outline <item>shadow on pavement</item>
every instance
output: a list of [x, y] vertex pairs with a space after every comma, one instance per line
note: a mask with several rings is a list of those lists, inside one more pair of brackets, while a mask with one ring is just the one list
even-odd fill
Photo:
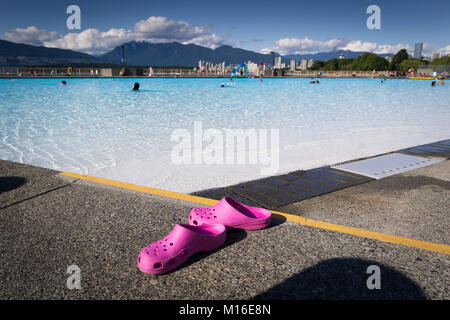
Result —
[[[253, 299], [312, 299], [316, 300], [331, 299], [337, 300], [342, 299], [373, 300], [421, 299], [426, 299], [425, 295], [419, 286], [401, 273], [389, 267], [382, 265], [375, 261], [371, 261], [349, 258], [337, 258], [324, 261], [297, 274], [287, 279], [281, 283], [254, 297]], [[368, 278], [372, 276], [373, 272], [366, 273], [367, 268], [372, 265], [377, 265], [380, 269], [380, 289], [368, 289], [367, 284]]]
[[27, 180], [21, 177], [18, 177], [11, 176], [7, 177], [0, 177], [0, 194], [9, 191], [13, 190], [20, 187], [25, 184]]
[[382, 183], [372, 184], [371, 188], [386, 191], [394, 190], [395, 191], [408, 191], [422, 188], [424, 186], [434, 186], [439, 187], [445, 190], [450, 190], [450, 182], [443, 180], [425, 176], [421, 175], [417, 176], [405, 176], [398, 175], [389, 177], [389, 184], [385, 181]]
[[283, 216], [278, 214], [272, 214], [272, 219], [271, 224], [265, 229], [270, 228], [283, 224], [287, 219]]

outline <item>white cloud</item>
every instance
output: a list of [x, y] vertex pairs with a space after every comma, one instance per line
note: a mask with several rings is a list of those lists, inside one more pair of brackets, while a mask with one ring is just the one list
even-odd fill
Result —
[[145, 20], [138, 21], [132, 30], [113, 28], [105, 32], [99, 30], [94, 28], [87, 29], [79, 33], [69, 33], [63, 36], [53, 31], [47, 31], [31, 26], [25, 29], [18, 28], [5, 33], [3, 37], [5, 40], [36, 45], [43, 45], [49, 47], [68, 49], [95, 54], [100, 54], [106, 52], [123, 43], [134, 40], [137, 41], [146, 41], [155, 43], [170, 42], [177, 41], [185, 44], [192, 43], [213, 48], [225, 43], [225, 39], [212, 33], [211, 25], [203, 27], [191, 25], [183, 21], [174, 21], [164, 17], [158, 17], [152, 16]]
[[406, 44], [398, 44], [394, 45], [384, 44], [380, 44], [368, 42], [364, 42], [357, 40], [359, 41], [351, 41], [343, 47], [337, 49], [356, 51], [370, 52], [378, 54], [395, 54], [400, 50], [404, 48], [408, 51], [411, 51], [411, 46]]
[[447, 45], [447, 46], [436, 51], [439, 51], [442, 57], [443, 56], [450, 55], [450, 45]]
[[231, 42], [227, 41], [222, 37], [220, 37], [214, 34], [210, 35], [208, 35], [199, 37], [186, 41], [183, 42], [183, 44], [189, 44], [191, 43], [206, 47], [213, 49], [225, 44], [232, 44]]
[[[372, 42], [365, 42], [358, 40], [355, 41], [343, 38], [336, 38], [325, 41], [314, 40], [306, 37], [304, 38], [284, 38], [275, 42], [275, 47], [261, 49], [261, 53], [268, 53], [272, 51], [278, 52], [282, 55], [291, 54], [306, 54], [313, 53], [336, 50], [344, 50], [370, 52], [378, 54], [395, 54], [401, 49], [405, 48], [410, 53], [412, 53], [414, 48], [410, 45], [401, 43], [393, 45], [387, 44], [380, 44]], [[423, 55], [430, 56], [434, 48], [430, 45], [424, 42], [423, 49]], [[450, 46], [445, 47], [438, 51], [445, 52], [450, 51]]]
[[145, 20], [141, 20], [135, 24], [133, 31], [138, 40], [157, 39], [167, 39], [176, 40], [182, 42], [191, 40], [195, 38], [206, 36], [211, 34], [211, 26], [206, 27], [192, 26], [183, 21], [176, 21], [170, 20], [165, 17], [158, 17], [152, 16]]
[[34, 26], [30, 26], [26, 28], [18, 28], [5, 32], [3, 38], [6, 40], [20, 43], [24, 43], [34, 45], [43, 45], [47, 41], [52, 41], [60, 38], [61, 36], [57, 32], [53, 31], [49, 31], [42, 29], [40, 29]]
[[102, 32], [96, 29], [90, 28], [92, 29], [87, 29], [79, 33], [69, 33], [58, 39], [44, 42], [43, 44], [48, 47], [67, 49], [95, 54], [104, 53], [121, 44], [133, 40], [133, 34], [129, 30], [121, 29], [111, 29], [106, 32]]
[[277, 41], [275, 46], [271, 48], [265, 48], [260, 51], [266, 53], [271, 51], [275, 51], [283, 55], [288, 54], [296, 54], [313, 53], [323, 51], [330, 51], [347, 44], [350, 41], [346, 39], [333, 39], [326, 41], [320, 41], [314, 40], [307, 37], [302, 39], [296, 38], [284, 38]]
[[[214, 34], [211, 26], [195, 26], [183, 21], [176, 21], [160, 16], [152, 16], [145, 20], [138, 21], [132, 29], [114, 28], [104, 32], [94, 28], [87, 29], [78, 33], [69, 33], [62, 35], [54, 31], [50, 31], [31, 26], [24, 28], [17, 28], [6, 32], [3, 36], [5, 40], [36, 45], [74, 50], [94, 54], [104, 53], [125, 42], [132, 41], [145, 41], [155, 43], [171, 42], [176, 41], [186, 44], [192, 43], [213, 49], [224, 44], [231, 44], [225, 37]], [[350, 40], [345, 38], [335, 38], [325, 41], [320, 41], [306, 37], [304, 38], [283, 38], [275, 42], [273, 47], [260, 49], [261, 53], [268, 53], [274, 51], [283, 55], [290, 54], [303, 54], [337, 50], [366, 51], [381, 54], [389, 53], [394, 54], [405, 47], [410, 54], [414, 50], [411, 45], [399, 43], [394, 45]], [[437, 50], [428, 44], [424, 42], [423, 55], [430, 56], [433, 51], [440, 51], [442, 55], [450, 54], [450, 45]]]

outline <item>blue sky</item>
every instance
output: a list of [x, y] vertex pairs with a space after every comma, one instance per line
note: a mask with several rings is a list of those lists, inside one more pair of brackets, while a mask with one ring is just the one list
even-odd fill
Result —
[[[187, 1], [172, 0], [158, 1], [129, 0], [125, 1], [82, 0], [36, 1], [2, 1], [0, 13], [0, 37], [12, 41], [66, 48], [93, 53], [101, 53], [127, 40], [146, 40], [154, 42], [177, 41], [215, 47], [222, 44], [229, 44], [246, 49], [265, 52], [273, 49], [285, 54], [324, 51], [340, 48], [358, 50], [362, 49], [375, 52], [394, 51], [407, 45], [410, 51], [416, 42], [424, 42], [426, 53], [441, 49], [450, 50], [450, 24], [447, 19], [450, 11], [450, 0], [409, 1], [403, 0], [348, 0], [332, 1], [328, 0], [312, 1], [259, 0]], [[68, 30], [66, 26], [66, 7], [76, 3], [81, 9], [81, 30]], [[369, 30], [366, 26], [366, 8], [373, 3], [381, 8], [381, 30]], [[140, 21], [140, 32], [136, 34], [136, 24]], [[164, 17], [158, 19], [149, 17]]]

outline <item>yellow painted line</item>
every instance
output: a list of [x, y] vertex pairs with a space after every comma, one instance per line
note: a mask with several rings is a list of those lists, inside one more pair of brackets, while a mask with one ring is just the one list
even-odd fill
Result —
[[68, 176], [80, 179], [85, 180], [91, 181], [103, 184], [141, 192], [148, 193], [170, 198], [183, 200], [191, 202], [203, 204], [211, 206], [217, 203], [217, 200], [201, 197], [170, 191], [149, 187], [142, 186], [108, 179], [90, 176], [81, 174], [66, 172], [62, 172], [61, 175]]
[[446, 254], [450, 254], [450, 246], [443, 244], [429, 242], [398, 236], [381, 233], [357, 228], [344, 226], [326, 222], [309, 219], [294, 215], [273, 211], [271, 212], [283, 216], [289, 221], [292, 221], [304, 225], [338, 232], [366, 238], [378, 240], [384, 242], [399, 244], [406, 246], [423, 249]]
[[[450, 254], [450, 246], [448, 245], [429, 242], [398, 236], [381, 233], [357, 228], [344, 226], [335, 224], [306, 218], [290, 214], [274, 211], [272, 211], [273, 214], [284, 217], [288, 221], [296, 222], [302, 225], [353, 235], [360, 237], [378, 240], [384, 242], [392, 243], [446, 254]], [[210, 206], [216, 204], [218, 200], [201, 197], [170, 191], [111, 180], [97, 177], [67, 172], [63, 172], [61, 175], [73, 177], [78, 179], [90, 181], [121, 188], [136, 191], [157, 195], [169, 198], [182, 200]]]

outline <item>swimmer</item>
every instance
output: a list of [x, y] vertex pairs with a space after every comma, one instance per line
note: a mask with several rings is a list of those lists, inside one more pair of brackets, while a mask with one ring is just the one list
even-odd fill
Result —
[[444, 85], [445, 83], [443, 78], [439, 80], [441, 81], [438, 82], [439, 85]]
[[315, 83], [318, 84], [319, 84], [319, 80], [316, 80]]
[[317, 82], [313, 79], [315, 78], [311, 78], [310, 84], [311, 83], [315, 83]]
[[225, 85], [223, 83], [219, 86], [221, 87], [225, 87]]
[[132, 90], [135, 91], [139, 91], [140, 84], [136, 82], [135, 82], [134, 86]]
[[432, 81], [431, 85], [432, 87], [436, 86], [436, 81]]
[[66, 81], [62, 81], [61, 83], [62, 85], [66, 85], [68, 83]]

